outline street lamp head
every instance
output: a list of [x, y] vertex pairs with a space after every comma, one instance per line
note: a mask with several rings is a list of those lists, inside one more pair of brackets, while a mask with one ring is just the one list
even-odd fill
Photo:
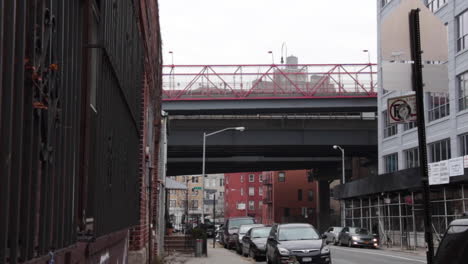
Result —
[[167, 53], [172, 54], [173, 54], [173, 51], [170, 51]]
[[245, 130], [245, 127], [238, 127], [234, 128], [238, 131], [242, 131], [241, 132]]
[[366, 49], [362, 51], [366, 53], [367, 52], [370, 52]]
[[334, 150], [338, 149], [338, 146], [337, 145], [333, 145], [333, 149], [336, 149]]
[[272, 51], [268, 51], [269, 55], [270, 54], [274, 53]]

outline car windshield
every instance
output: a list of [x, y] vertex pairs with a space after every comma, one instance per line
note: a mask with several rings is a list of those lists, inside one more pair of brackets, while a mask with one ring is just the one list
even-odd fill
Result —
[[317, 232], [311, 227], [288, 227], [284, 228], [280, 228], [279, 235], [279, 241], [301, 240], [314, 240], [319, 239], [319, 236]]
[[265, 227], [263, 228], [256, 228], [252, 229], [251, 236], [253, 238], [267, 238], [269, 235], [271, 228], [272, 227]]
[[229, 221], [229, 229], [239, 228], [242, 225], [254, 224], [254, 221], [255, 220], [246, 218], [247, 219], [233, 219]]
[[333, 230], [333, 232], [339, 232], [344, 228], [340, 227], [334, 227]]
[[363, 228], [350, 228], [350, 233], [355, 234], [365, 235], [369, 235], [370, 234], [368, 230]]

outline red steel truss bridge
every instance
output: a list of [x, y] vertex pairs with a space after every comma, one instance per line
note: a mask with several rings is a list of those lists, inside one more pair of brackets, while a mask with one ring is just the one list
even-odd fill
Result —
[[247, 64], [244, 65], [163, 65], [163, 98], [164, 102], [177, 101], [214, 100], [246, 100], [253, 99], [257, 100], [286, 99], [342, 98], [377, 98], [377, 66], [373, 64], [281, 64], [277, 65], [255, 64]]

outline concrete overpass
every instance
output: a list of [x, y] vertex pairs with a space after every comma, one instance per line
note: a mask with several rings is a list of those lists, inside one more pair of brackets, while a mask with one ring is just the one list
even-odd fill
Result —
[[341, 153], [331, 148], [335, 144], [343, 146], [346, 150], [346, 157], [365, 157], [371, 160], [376, 159], [377, 149], [377, 122], [374, 116], [358, 114], [350, 115], [339, 114], [327, 115], [309, 114], [307, 115], [260, 115], [250, 116], [246, 115], [234, 116], [170, 116], [169, 129], [168, 162], [168, 175], [180, 175], [201, 173], [203, 132], [215, 131], [226, 127], [239, 126], [247, 127], [245, 132], [228, 131], [208, 138], [206, 152], [207, 173], [297, 169], [321, 168], [336, 172], [341, 163]]
[[173, 175], [201, 173], [202, 141], [203, 133], [234, 126], [243, 126], [248, 129], [243, 133], [230, 131], [209, 137], [207, 141], [207, 173], [297, 169], [306, 169], [319, 166], [326, 170], [335, 170], [340, 164], [340, 153], [330, 147], [335, 144], [341, 145], [345, 148], [347, 157], [365, 157], [376, 160], [377, 150], [377, 122], [375, 116], [377, 110], [376, 77], [376, 65], [370, 64], [289, 64], [287, 65], [168, 65], [163, 68], [163, 110], [169, 114], [168, 174]]

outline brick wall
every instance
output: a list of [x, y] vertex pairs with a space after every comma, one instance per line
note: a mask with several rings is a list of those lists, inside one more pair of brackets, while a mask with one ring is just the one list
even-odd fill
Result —
[[[157, 169], [159, 150], [159, 136], [161, 120], [161, 94], [162, 80], [161, 73], [162, 69], [161, 40], [160, 34], [154, 34], [160, 32], [159, 26], [158, 1], [143, 0], [139, 0], [138, 12], [140, 13], [140, 31], [144, 40], [145, 48], [145, 69], [143, 97], [143, 101], [145, 112], [143, 113], [142, 136], [140, 144], [141, 148], [140, 187], [140, 217], [139, 224], [131, 229], [129, 244], [130, 251], [140, 251], [144, 249], [147, 253], [149, 240], [153, 241], [152, 250], [152, 256], [157, 255], [155, 240], [154, 236], [150, 237], [154, 232], [155, 228], [159, 203], [158, 196], [158, 176]], [[147, 177], [151, 177], [151, 199], [148, 194]], [[149, 229], [148, 220], [151, 221], [152, 229]], [[149, 148], [149, 155], [147, 155], [146, 148]], [[150, 214], [152, 219], [147, 219]]]

